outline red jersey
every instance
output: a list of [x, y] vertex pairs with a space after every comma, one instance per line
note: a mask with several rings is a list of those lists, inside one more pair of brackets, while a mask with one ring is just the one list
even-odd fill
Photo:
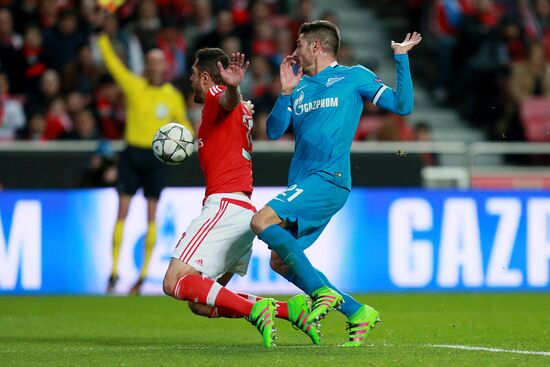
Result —
[[230, 112], [225, 110], [219, 103], [220, 94], [227, 88], [222, 85], [217, 85], [212, 87], [206, 92], [202, 114], [202, 120], [198, 133], [198, 159], [206, 179], [206, 190], [205, 197], [218, 193], [245, 192], [249, 197], [252, 192], [252, 172], [251, 153], [252, 149], [251, 132], [253, 122], [251, 112], [241, 103]]

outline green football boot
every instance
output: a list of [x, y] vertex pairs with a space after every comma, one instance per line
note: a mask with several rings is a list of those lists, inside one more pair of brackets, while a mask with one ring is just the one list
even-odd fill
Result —
[[270, 348], [274, 346], [275, 336], [275, 332], [274, 323], [276, 311], [276, 303], [274, 299], [268, 298], [264, 298], [254, 303], [250, 314], [247, 319], [252, 325], [256, 327], [262, 336], [264, 345], [266, 348]]
[[290, 298], [287, 302], [288, 307], [289, 319], [295, 329], [300, 330], [307, 334], [311, 340], [315, 345], [319, 345], [321, 337], [319, 330], [320, 325], [318, 322], [310, 323], [307, 321], [312, 320], [310, 316], [310, 308], [307, 296], [304, 293]]
[[348, 341], [342, 345], [345, 347], [357, 347], [365, 345], [367, 337], [371, 329], [373, 329], [376, 323], [380, 322], [379, 316], [379, 312], [367, 305], [363, 305], [357, 312], [348, 319], [346, 331], [348, 329]]
[[322, 287], [312, 293], [312, 299], [313, 303], [309, 317], [310, 322], [319, 321], [324, 317], [325, 317], [328, 312], [337, 307], [342, 303], [343, 297], [335, 291], [325, 286]]

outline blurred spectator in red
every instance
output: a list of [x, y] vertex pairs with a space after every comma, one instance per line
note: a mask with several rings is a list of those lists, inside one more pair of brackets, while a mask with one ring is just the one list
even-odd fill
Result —
[[384, 141], [407, 141], [414, 140], [414, 134], [413, 132], [407, 123], [405, 116], [400, 116], [393, 114], [389, 113], [384, 116], [382, 124], [376, 134], [377, 140]]
[[269, 92], [270, 86], [272, 84], [273, 78], [276, 73], [274, 67], [265, 56], [258, 56], [251, 59], [250, 69], [249, 72], [252, 78], [252, 87], [250, 97], [254, 102], [256, 106], [256, 111], [260, 112], [260, 106], [258, 106], [256, 100], [261, 98], [264, 94]]
[[275, 65], [280, 65], [282, 61], [287, 55], [291, 55], [295, 49], [296, 40], [292, 38], [292, 34], [290, 30], [286, 28], [277, 29], [275, 36], [276, 48], [276, 52], [271, 59], [272, 63]]
[[384, 122], [387, 112], [381, 109], [375, 105], [371, 103], [364, 103], [363, 109], [361, 117], [358, 124], [354, 138], [355, 141], [371, 140], [375, 139]]
[[298, 37], [299, 29], [302, 23], [307, 22], [313, 20], [313, 16], [314, 16], [313, 12], [314, 8], [312, 0], [298, 0], [296, 15], [295, 15], [290, 23], [290, 28], [292, 32], [293, 38], [295, 41]]
[[277, 75], [275, 69], [270, 66], [270, 82], [264, 85], [266, 86], [262, 88], [262, 92], [254, 99], [255, 111], [260, 112], [264, 112], [269, 113], [273, 107], [277, 99], [280, 92], [280, 88], [279, 75]]
[[24, 91], [27, 93], [31, 93], [35, 91], [39, 88], [40, 80], [43, 74], [46, 70], [46, 66], [43, 47], [42, 46], [42, 36], [39, 28], [35, 26], [31, 26], [26, 29], [24, 36], [24, 43], [21, 51], [25, 62], [24, 69], [25, 67], [24, 76]]
[[70, 118], [67, 113], [65, 104], [62, 98], [56, 98], [50, 105], [47, 111], [46, 116], [46, 127], [43, 136], [43, 140], [56, 140], [61, 138], [65, 134], [71, 131], [73, 126]]
[[[414, 137], [416, 141], [423, 142], [431, 142], [432, 138], [431, 131], [432, 131], [431, 127], [426, 121], [420, 121], [415, 124], [414, 129]], [[421, 160], [425, 166], [433, 166], [438, 165], [438, 158], [436, 154], [432, 153], [420, 153]]]
[[123, 96], [121, 90], [110, 76], [106, 76], [102, 80], [96, 96], [95, 107], [99, 122], [99, 128], [103, 137], [110, 140], [121, 139], [123, 138], [125, 123], [125, 109], [123, 101]]
[[99, 138], [96, 127], [96, 122], [95, 118], [92, 113], [88, 110], [84, 109], [78, 113], [75, 118], [73, 128], [69, 131], [61, 135], [61, 138], [65, 140], [94, 140]]
[[61, 72], [65, 66], [76, 58], [79, 49], [86, 41], [85, 36], [79, 31], [77, 14], [72, 10], [64, 10], [60, 15], [57, 26], [48, 30], [44, 34], [44, 38], [43, 42], [46, 62], [48, 66]]
[[87, 99], [78, 91], [72, 91], [66, 96], [65, 100], [67, 113], [70, 119], [73, 124], [77, 116], [80, 112], [86, 108], [87, 103]]
[[139, 4], [138, 13], [138, 18], [129, 25], [129, 30], [137, 36], [145, 53], [150, 50], [156, 47], [156, 35], [161, 27], [161, 20], [158, 14], [158, 10], [154, 0], [144, 0]]
[[157, 5], [159, 9], [160, 14], [163, 19], [167, 19], [169, 21], [178, 21], [178, 22], [186, 20], [192, 17], [193, 11], [193, 4], [192, 0], [156, 0]]
[[137, 16], [137, 10], [142, 1], [143, 0], [127, 0], [117, 9], [116, 13], [121, 25], [125, 25], [129, 23], [133, 19]]
[[[230, 36], [237, 36], [237, 30], [233, 20], [233, 17], [231, 12], [227, 10], [222, 10], [217, 14], [216, 19], [216, 25], [214, 29], [208, 33], [198, 37], [194, 45], [194, 51], [199, 49], [206, 47], [220, 47], [223, 39]], [[193, 53], [194, 58], [194, 52]]]
[[250, 20], [250, 13], [249, 9], [251, 1], [247, 0], [231, 0], [231, 11], [236, 25], [246, 25]]
[[[139, 75], [143, 74], [144, 68], [144, 62], [143, 51], [139, 39], [132, 33], [120, 28], [118, 20], [115, 15], [108, 15], [104, 20], [104, 25], [103, 29], [109, 36], [114, 48], [119, 56], [132, 72]], [[97, 64], [102, 65], [102, 58], [97, 44], [96, 37], [93, 37], [91, 44], [92, 44], [92, 51], [94, 62]]]
[[11, 140], [15, 139], [17, 135], [17, 131], [23, 128], [25, 124], [25, 114], [21, 102], [11, 97], [10, 92], [9, 80], [5, 74], [0, 74], [0, 140]]
[[508, 61], [514, 62], [521, 61], [525, 60], [527, 56], [525, 36], [523, 30], [517, 20], [509, 18], [503, 20], [500, 26], [500, 30], [503, 41], [505, 45], [507, 56]]
[[458, 39], [458, 35], [462, 26], [463, 19], [467, 14], [471, 14], [474, 8], [472, 0], [438, 0], [434, 2], [434, 19], [431, 27], [432, 31], [436, 38], [435, 51], [437, 55], [437, 59], [435, 81], [435, 87], [433, 90], [433, 97], [436, 102], [443, 104], [447, 103], [449, 98], [451, 80], [457, 65], [455, 63], [455, 50], [457, 46]]
[[237, 28], [235, 33], [241, 38], [241, 42], [243, 46], [243, 51], [248, 54], [252, 54], [252, 43], [256, 37], [257, 28], [259, 24], [267, 22], [273, 26], [279, 23], [279, 28], [283, 26], [287, 26], [288, 19], [282, 19], [284, 23], [281, 23], [281, 19], [275, 16], [272, 12], [267, 0], [259, 0], [251, 2], [249, 12], [250, 14], [248, 23], [244, 24]]
[[65, 93], [75, 90], [89, 96], [93, 93], [95, 87], [101, 75], [101, 70], [94, 62], [90, 45], [88, 44], [83, 44], [78, 51], [77, 59], [67, 64], [64, 69], [63, 76], [64, 85], [62, 86]]
[[167, 65], [166, 76], [166, 80], [171, 81], [185, 73], [186, 69], [187, 45], [183, 36], [174, 24], [167, 24], [157, 35], [157, 46], [164, 54]]
[[535, 10], [537, 19], [543, 33], [543, 38], [546, 48], [547, 58], [550, 59], [550, 0], [535, 0]]
[[17, 32], [23, 33], [26, 30], [28, 26], [40, 23], [39, 22], [39, 14], [40, 0], [21, 0], [15, 2], [12, 8], [13, 10], [14, 26]]
[[251, 46], [252, 56], [265, 56], [271, 59], [277, 54], [277, 45], [274, 39], [274, 34], [275, 30], [273, 26], [270, 21], [266, 20], [262, 20], [255, 23], [254, 31], [254, 35]]
[[58, 17], [58, 7], [57, 0], [41, 0], [40, 3], [39, 18], [39, 22], [42, 28], [48, 29], [54, 27], [57, 21]]
[[511, 73], [508, 84], [510, 100], [506, 105], [507, 107], [505, 115], [498, 127], [497, 134], [505, 136], [509, 140], [524, 140], [524, 133], [519, 118], [519, 106], [522, 101], [536, 97], [550, 97], [550, 65], [547, 60], [543, 43], [533, 43], [529, 49], [529, 56], [527, 61], [514, 63], [511, 69]]
[[31, 115], [37, 112], [44, 113], [52, 102], [58, 98], [60, 98], [60, 92], [61, 88], [59, 74], [54, 70], [50, 69], [45, 71], [42, 75], [40, 83], [40, 89], [27, 96], [26, 111]]
[[[185, 27], [184, 34], [186, 40], [189, 40], [190, 44], [190, 49], [194, 50], [197, 49], [195, 44], [198, 39], [208, 34], [215, 29], [216, 24], [213, 16], [211, 4], [209, 0], [193, 0], [193, 13], [191, 18], [187, 27]], [[194, 53], [189, 56], [194, 58]]]

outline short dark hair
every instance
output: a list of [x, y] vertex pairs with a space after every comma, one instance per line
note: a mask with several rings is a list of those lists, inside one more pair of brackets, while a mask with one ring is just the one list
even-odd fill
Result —
[[337, 55], [340, 47], [340, 33], [338, 27], [329, 21], [323, 20], [315, 20], [315, 21], [303, 23], [299, 30], [299, 34], [303, 34], [307, 41], [310, 42], [314, 41], [315, 39], [319, 39], [323, 48], [324, 49], [333, 53], [333, 55]]
[[218, 48], [202, 48], [197, 51], [195, 55], [196, 59], [196, 65], [199, 73], [203, 72], [207, 72], [210, 76], [215, 84], [220, 85], [225, 83], [218, 70], [217, 62], [221, 62], [222, 66], [226, 69], [229, 65], [229, 58], [225, 52]]

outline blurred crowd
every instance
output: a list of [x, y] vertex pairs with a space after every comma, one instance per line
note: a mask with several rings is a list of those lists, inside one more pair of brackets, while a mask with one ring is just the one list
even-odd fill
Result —
[[243, 94], [255, 101], [257, 114], [264, 114], [277, 94], [276, 66], [282, 57], [292, 51], [299, 24], [312, 15], [311, 1], [302, 1], [295, 15], [290, 16], [286, 1], [146, 0], [128, 0], [114, 15], [97, 8], [95, 0], [31, 0], [9, 1], [0, 1], [0, 139], [56, 140], [61, 139], [81, 140], [102, 138], [119, 140], [123, 136], [125, 121], [125, 108], [120, 89], [105, 71], [96, 43], [99, 30], [108, 33], [120, 57], [135, 74], [143, 74], [144, 54], [153, 47], [162, 50], [169, 66], [165, 78], [184, 91], [190, 116], [196, 124], [201, 112], [191, 101], [187, 79], [196, 49], [203, 47], [221, 47], [227, 52], [242, 50], [252, 58], [249, 76], [243, 87]]
[[423, 29], [434, 58], [422, 67], [434, 70], [431, 85], [433, 99], [443, 105], [449, 105], [459, 109], [463, 117], [474, 126], [484, 129], [488, 138], [502, 140], [550, 140], [547, 128], [537, 130], [535, 124], [547, 124], [550, 120], [550, 16], [550, 0], [407, 0], [410, 26]]
[[[95, 0], [0, 0], [0, 140], [56, 140], [121, 139], [124, 133], [125, 119], [124, 101], [120, 89], [105, 71], [96, 42], [99, 31], [108, 33], [120, 57], [135, 74], [143, 74], [144, 54], [155, 47], [163, 51], [169, 66], [165, 77], [185, 94], [189, 118], [197, 125], [200, 121], [200, 106], [193, 104], [188, 78], [195, 51], [202, 47], [219, 47], [228, 53], [243, 50], [252, 61], [247, 76], [241, 85], [244, 98], [252, 100], [255, 106], [254, 139], [265, 139], [265, 120], [279, 93], [278, 66], [284, 56], [293, 52], [298, 30], [302, 22], [320, 18], [338, 23], [336, 12], [315, 8], [313, 0], [128, 0], [114, 15], [98, 8]], [[367, 104], [355, 139], [407, 140], [414, 139], [414, 133], [403, 118], [386, 114]], [[338, 61], [345, 65], [356, 64], [352, 48], [344, 39]], [[290, 131], [287, 139], [293, 139]]]

